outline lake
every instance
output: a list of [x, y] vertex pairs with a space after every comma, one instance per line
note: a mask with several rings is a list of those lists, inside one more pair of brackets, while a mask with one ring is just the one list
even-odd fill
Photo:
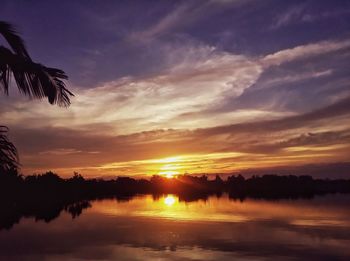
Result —
[[0, 230], [0, 260], [143, 260], [344, 260], [350, 260], [350, 195], [330, 195], [316, 197], [312, 199], [282, 200], [275, 201], [259, 199], [231, 200], [226, 194], [220, 197], [212, 196], [207, 199], [188, 202], [182, 201], [175, 195], [168, 195], [157, 197], [146, 195], [123, 200], [111, 200], [92, 201], [81, 211], [62, 211], [60, 215], [49, 222], [28, 217], [22, 217], [18, 223], [7, 229]]

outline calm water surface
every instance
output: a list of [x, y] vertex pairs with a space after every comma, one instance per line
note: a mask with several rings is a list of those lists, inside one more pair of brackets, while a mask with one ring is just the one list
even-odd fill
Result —
[[48, 223], [30, 218], [22, 218], [19, 223], [8, 230], [0, 230], [0, 260], [234, 260], [350, 260], [350, 195], [333, 195], [315, 198], [311, 200], [282, 200], [276, 201], [256, 200], [234, 201], [225, 196], [220, 198], [211, 197], [206, 201], [182, 202], [175, 196], [169, 195], [155, 199], [151, 196], [140, 196], [127, 201], [105, 200], [91, 202], [91, 207], [83, 211], [81, 215], [73, 219], [69, 213], [63, 211], [60, 216]]

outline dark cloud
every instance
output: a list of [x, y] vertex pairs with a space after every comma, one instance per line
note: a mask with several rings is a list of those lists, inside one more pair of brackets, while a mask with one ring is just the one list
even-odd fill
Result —
[[268, 167], [259, 169], [255, 168], [246, 169], [241, 171], [235, 172], [235, 174], [240, 174], [246, 177], [250, 177], [253, 175], [264, 175], [268, 173], [272, 174], [285, 175], [310, 175], [314, 177], [323, 179], [327, 178], [336, 179], [348, 179], [350, 170], [350, 162], [335, 162], [331, 163], [325, 163], [311, 164], [296, 166], [290, 166], [286, 165], [275, 167]]
[[331, 132], [309, 133], [300, 135], [297, 137], [292, 138], [285, 141], [283, 141], [279, 144], [283, 147], [295, 146], [312, 145], [317, 145], [324, 144], [324, 145], [337, 143], [335, 144], [344, 143], [349, 143], [350, 141], [350, 129], [348, 129], [348, 130], [336, 132], [333, 131]]

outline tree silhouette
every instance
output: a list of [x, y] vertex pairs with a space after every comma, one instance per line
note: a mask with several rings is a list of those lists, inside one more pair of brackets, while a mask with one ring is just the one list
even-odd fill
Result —
[[[0, 45], [0, 91], [3, 91], [5, 95], [9, 95], [9, 89], [11, 85], [11, 81], [13, 78], [20, 93], [30, 97], [39, 99], [46, 98], [50, 104], [56, 104], [60, 106], [70, 106], [70, 96], [74, 95], [67, 89], [63, 80], [69, 79], [63, 70], [47, 67], [39, 63], [34, 62], [27, 51], [23, 39], [17, 33], [12, 25], [4, 21], [0, 21], [0, 33], [5, 39], [9, 47]], [[7, 131], [6, 127], [0, 125], [0, 169], [6, 169], [11, 167], [18, 166], [18, 160], [16, 148], [8, 139], [6, 135]]]

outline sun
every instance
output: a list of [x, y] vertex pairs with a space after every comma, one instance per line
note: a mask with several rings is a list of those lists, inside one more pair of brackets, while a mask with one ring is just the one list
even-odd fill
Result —
[[175, 176], [179, 174], [179, 172], [175, 171], [167, 170], [169, 171], [163, 171], [159, 172], [159, 175], [165, 176], [167, 178], [171, 179], [175, 177]]
[[168, 158], [164, 159], [162, 163], [159, 168], [160, 169], [159, 174], [160, 175], [165, 176], [165, 177], [170, 179], [175, 177], [175, 176], [179, 174], [179, 171], [178, 171], [181, 167], [181, 165], [179, 163], [179, 157], [171, 157], [173, 158]]
[[182, 169], [184, 168], [183, 164], [184, 158], [183, 156], [172, 156], [174, 157], [170, 157], [158, 159], [151, 160], [154, 167], [155, 170], [156, 168], [156, 174], [167, 178], [170, 179], [174, 178], [181, 173]]

